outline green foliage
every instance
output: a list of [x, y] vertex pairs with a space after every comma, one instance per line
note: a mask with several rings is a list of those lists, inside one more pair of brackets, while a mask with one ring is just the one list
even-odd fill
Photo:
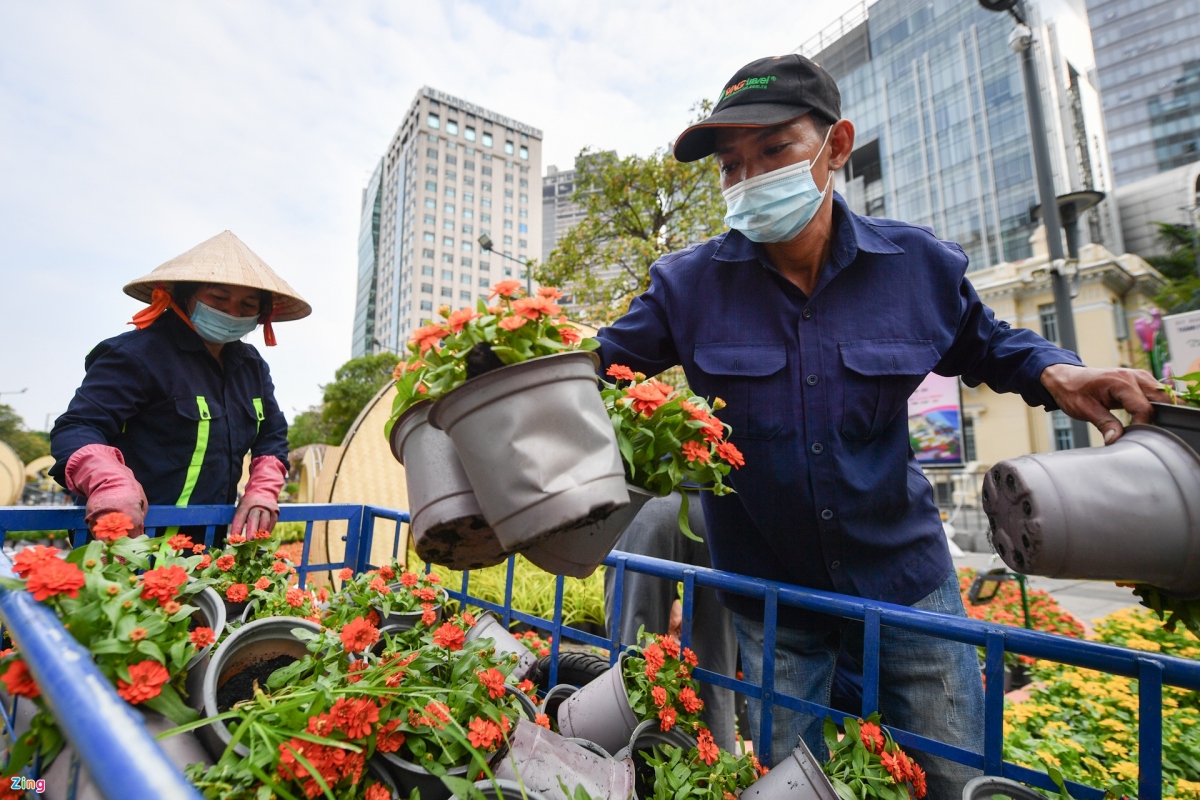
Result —
[[837, 728], [832, 719], [827, 717], [824, 723], [824, 740], [832, 756], [822, 767], [841, 800], [866, 800], [873, 797], [882, 800], [910, 800], [910, 795], [918, 800], [926, 795], [925, 772], [903, 752], [886, 729], [879, 725], [879, 714], [875, 713], [866, 720], [845, 718], [844, 725], [845, 734], [839, 741]]
[[0, 404], [0, 440], [11, 446], [23, 463], [27, 464], [38, 458], [50, 453], [49, 436], [43, 432], [26, 429], [23, 418], [8, 404]]
[[288, 438], [289, 448], [293, 450], [311, 444], [332, 442], [333, 436], [330, 425], [322, 419], [322, 406], [312, 406], [306, 410], [298, 413], [289, 425], [288, 430]]
[[[1056, 769], [1067, 779], [1109, 790], [1116, 796], [1137, 796], [1139, 692], [1137, 680], [1052, 662], [1038, 662], [1035, 683], [1031, 685], [1028, 700], [1006, 705], [1004, 759], [1036, 769]], [[1163, 797], [1196, 798], [1200, 791], [1200, 692], [1164, 686], [1162, 692]], [[1200, 660], [1200, 640], [1190, 631], [1165, 631], [1146, 609], [1127, 608], [1096, 622], [1094, 638], [1105, 643], [1146, 652]]]
[[[725, 209], [717, 172], [709, 158], [685, 164], [676, 160], [668, 147], [660, 147], [647, 156], [633, 155], [619, 159], [615, 153], [584, 149], [578, 157], [573, 199], [587, 215], [567, 232], [534, 276], [540, 283], [568, 288], [590, 322], [607, 323], [624, 313], [633, 297], [649, 288], [649, 269], [660, 257], [722, 233]], [[692, 111], [696, 119], [706, 116], [712, 105], [700, 102]]]
[[686, 750], [670, 746], [655, 746], [649, 752], [643, 751], [640, 755], [653, 770], [653, 800], [723, 800], [727, 797], [738, 795], [759, 777], [755, 767], [756, 761], [752, 755], [737, 756], [722, 750], [711, 765], [705, 762], [697, 749]]
[[335, 381], [322, 387], [324, 392], [321, 419], [328, 428], [329, 444], [340, 444], [352, 423], [375, 394], [391, 380], [393, 371], [400, 358], [391, 352], [383, 352], [375, 355], [364, 356], [348, 361], [335, 372]]
[[702, 726], [700, 715], [703, 704], [698, 698], [698, 685], [691, 675], [691, 667], [695, 665], [696, 657], [689, 649], [681, 649], [676, 639], [638, 630], [638, 642], [646, 642], [642, 650], [629, 650], [623, 662], [623, 678], [630, 706], [634, 714], [640, 721], [657, 720], [667, 729], [677, 725], [690, 735], [695, 735]]
[[1200, 238], [1200, 231], [1191, 226], [1161, 222], [1156, 224], [1159, 229], [1159, 240], [1168, 250], [1167, 255], [1150, 257], [1146, 260], [1166, 277], [1169, 283], [1155, 299], [1155, 303], [1171, 314], [1200, 309]]

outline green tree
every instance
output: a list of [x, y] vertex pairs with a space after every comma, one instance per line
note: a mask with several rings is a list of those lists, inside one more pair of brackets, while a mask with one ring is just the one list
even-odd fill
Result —
[[[668, 147], [662, 147], [647, 156], [632, 155], [621, 159], [614, 153], [585, 148], [578, 157], [573, 199], [587, 215], [566, 233], [544, 264], [534, 268], [538, 283], [563, 287], [583, 308], [587, 321], [602, 325], [625, 313], [631, 300], [649, 287], [651, 265], [663, 255], [703, 241], [723, 231], [725, 209], [716, 169], [709, 159], [684, 164], [674, 159]], [[705, 116], [711, 106], [701, 102], [693, 111]]]
[[339, 446], [357, 416], [376, 393], [391, 380], [393, 371], [399, 360], [398, 356], [388, 351], [379, 354], [355, 358], [345, 363], [335, 373], [335, 380], [320, 387], [323, 392], [323, 403], [298, 413], [289, 427], [289, 446], [293, 449], [308, 444], [321, 442]]
[[1159, 229], [1158, 238], [1168, 251], [1166, 255], [1148, 257], [1148, 262], [1160, 271], [1168, 280], [1168, 284], [1154, 301], [1169, 313], [1178, 313], [1200, 309], [1200, 230], [1191, 226], [1161, 222], [1156, 224]]
[[11, 446], [23, 463], [27, 464], [36, 459], [50, 453], [49, 437], [44, 433], [27, 429], [21, 416], [10, 405], [0, 403], [0, 440]]

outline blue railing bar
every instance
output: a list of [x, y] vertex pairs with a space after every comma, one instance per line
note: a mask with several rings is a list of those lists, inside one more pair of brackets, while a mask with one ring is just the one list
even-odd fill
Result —
[[[201, 800], [201, 796], [164, 754], [138, 714], [117, 693], [92, 662], [90, 653], [69, 635], [50, 608], [36, 602], [30, 593], [0, 589], [0, 612], [9, 633], [19, 649], [65, 737], [74, 746], [104, 798], [160, 798], [164, 800]], [[11, 561], [0, 553], [0, 576], [14, 578]]]
[[311, 541], [314, 524], [312, 520], [307, 520], [306, 522], [300, 563], [297, 567], [298, 577], [298, 585], [301, 590], [306, 589], [309, 560], [311, 553]]
[[1139, 798], [1159, 799], [1162, 791], [1162, 720], [1161, 716], [1162, 702], [1162, 672], [1160, 664], [1154, 659], [1145, 658], [1139, 660], [1139, 704], [1138, 725], [1139, 747]]
[[565, 576], [558, 575], [555, 583], [556, 587], [554, 609], [554, 617], [552, 625], [551, 664], [549, 678], [551, 686], [556, 685], [558, 681], [558, 665], [561, 648], [561, 641], [563, 633], [562, 614], [562, 607], [564, 594]]
[[864, 620], [862, 715], [864, 720], [879, 709], [879, 672], [881, 637], [881, 615], [879, 609], [873, 606], [866, 609]]
[[985, 653], [985, 672], [984, 757], [986, 774], [1000, 776], [1002, 772], [1004, 681], [1004, 661], [1005, 635], [999, 631], [988, 631]]
[[[1047, 774], [1009, 762], [1005, 762], [1003, 777], [1031, 785], [1048, 791], [1057, 793], [1057, 787]], [[1072, 800], [1104, 800], [1107, 796], [1104, 790], [1099, 789], [1072, 781], [1065, 781]]]
[[755, 740], [755, 748], [762, 762], [769, 767], [774, 765], [771, 759], [775, 694], [774, 689], [777, 628], [777, 593], [773, 587], [767, 587], [765, 594], [763, 625], [763, 652], [761, 682], [760, 725], [759, 738]]
[[[919, 750], [978, 769], [984, 770], [985, 757], [981, 754], [943, 742], [889, 726], [885, 726], [896, 742], [904, 747]], [[846, 718], [854, 719], [854, 715], [840, 715], [835, 711], [834, 718], [840, 721]]]
[[[616, 565], [609, 567], [616, 570], [613, 592], [613, 607], [612, 620], [620, 620], [623, 608], [623, 599], [627, 560], [623, 555], [616, 559]], [[611, 629], [612, 635], [608, 646], [610, 665], [614, 665], [621, 651], [621, 633], [619, 624], [612, 624]]]
[[[754, 699], [761, 699], [761, 688], [751, 683], [698, 667], [692, 670], [693, 676], [698, 680], [723, 688], [738, 692]], [[775, 700], [778, 704], [780, 697], [786, 696], [777, 694]]]
[[515, 571], [515, 556], [508, 558], [505, 581], [504, 622], [506, 629], [510, 626], [512, 619], [512, 600]]
[[[697, 585], [756, 598], [764, 598], [767, 590], [777, 591], [779, 604], [851, 619], [863, 620], [868, 603], [881, 611], [881, 624], [985, 648], [988, 632], [995, 631], [1003, 634], [1005, 651], [1135, 678], [1138, 674], [1137, 657], [1130, 650], [1115, 646], [1019, 628], [1012, 628], [903, 606], [796, 587], [778, 582], [754, 579], [701, 567], [687, 567], [695, 570]], [[1171, 656], [1157, 657], [1163, 667], [1163, 683], [1184, 688], [1200, 690], [1200, 662]], [[652, 557], [614, 551], [604, 563], [615, 564], [617, 555], [628, 559], [628, 567], [637, 572], [680, 581], [684, 567], [676, 563]]]
[[680, 642], [682, 647], [690, 647], [691, 643], [696, 584], [695, 583], [695, 570], [691, 568], [684, 568], [683, 576], [682, 620]]
[[204, 543], [207, 548], [211, 548], [215, 539], [215, 535], [216, 525], [205, 525]]
[[411, 520], [409, 511], [402, 511], [368, 504], [363, 507], [371, 514], [376, 517], [402, 523], [410, 523]]

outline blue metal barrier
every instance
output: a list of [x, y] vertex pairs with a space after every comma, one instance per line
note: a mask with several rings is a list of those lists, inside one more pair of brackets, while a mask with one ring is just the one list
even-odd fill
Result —
[[[763, 601], [765, 640], [762, 686], [696, 668], [695, 678], [763, 701], [763, 712], [755, 750], [770, 753], [773, 706], [840, 720], [845, 714], [774, 690], [775, 622], [780, 604], [859, 621], [864, 624], [863, 717], [878, 707], [880, 629], [885, 625], [985, 648], [985, 752], [975, 753], [890, 727], [898, 743], [1052, 791], [1057, 788], [1046, 774], [1003, 761], [1003, 654], [1009, 652], [1135, 678], [1139, 681], [1139, 798], [1161, 798], [1161, 721], [1163, 684], [1200, 691], [1200, 662], [1182, 659], [834, 594], [616, 551], [605, 562], [615, 572], [615, 615], [620, 616], [624, 576], [629, 570], [683, 583], [683, 645], [690, 644], [695, 590], [708, 587]], [[158, 757], [143, 758], [144, 753], [158, 749], [145, 738], [124, 739], [122, 715], [113, 711], [114, 692], [74, 693], [58, 684], [80, 684], [89, 670], [103, 682], [86, 657], [68, 663], [58, 642], [70, 639], [50, 612], [28, 597], [0, 590], [0, 613], [51, 703], [56, 718], [71, 742], [92, 741], [79, 751], [107, 798], [195, 796], [135, 791], [130, 787], [156, 785]], [[279, 520], [307, 522], [299, 572], [302, 583], [312, 574], [349, 567], [359, 573], [369, 568], [376, 519], [395, 522], [391, 554], [399, 555], [409, 514], [376, 506], [341, 505], [284, 505]], [[626, 644], [617, 636], [606, 638], [563, 624], [564, 577], [557, 578], [553, 619], [546, 619], [512, 608], [514, 559], [509, 560], [503, 605], [470, 595], [470, 572], [464, 572], [460, 589], [447, 589], [455, 600], [497, 613], [505, 623], [523, 622], [553, 636], [550, 681], [556, 683], [559, 648], [563, 638], [609, 650], [612, 661]], [[68, 530], [77, 544], [86, 538], [82, 508], [0, 508], [0, 539], [13, 530]], [[150, 535], [168, 526], [204, 526], [206, 543], [211, 544], [216, 527], [231, 522], [233, 507], [204, 506], [188, 508], [152, 507], [146, 520]], [[346, 521], [343, 558], [334, 563], [312, 562], [313, 522]], [[1103, 790], [1069, 783], [1073, 797], [1100, 800]], [[100, 776], [108, 774], [113, 782], [105, 783]]]

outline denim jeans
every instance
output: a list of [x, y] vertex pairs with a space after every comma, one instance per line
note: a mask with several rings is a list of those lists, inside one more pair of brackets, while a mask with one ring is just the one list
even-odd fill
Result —
[[[983, 752], [983, 688], [976, 647], [885, 626], [881, 628], [879, 706], [884, 724], [979, 753]], [[829, 707], [838, 651], [843, 646], [861, 668], [863, 623], [846, 620], [839, 630], [818, 633], [779, 627], [776, 635], [775, 691]], [[823, 720], [775, 705], [770, 764], [780, 764], [794, 748], [799, 736], [820, 761], [829, 758], [823, 737]], [[958, 800], [967, 781], [982, 773], [957, 763], [915, 751], [911, 754], [928, 775], [929, 800]], [[761, 685], [764, 628], [761, 622], [736, 614], [733, 619], [741, 648], [743, 670], [748, 681]], [[914, 604], [913, 608], [966, 617], [956, 575], [952, 572], [937, 590]], [[749, 711], [752, 732], [759, 735], [762, 704], [751, 699]]]

